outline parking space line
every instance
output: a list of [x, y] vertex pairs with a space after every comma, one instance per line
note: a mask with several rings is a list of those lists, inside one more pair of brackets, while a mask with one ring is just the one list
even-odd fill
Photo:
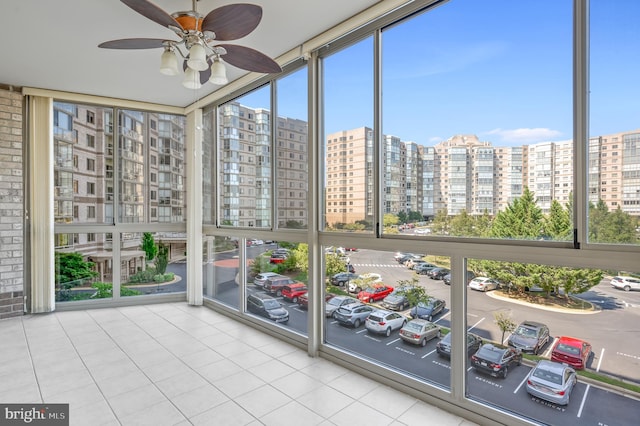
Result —
[[606, 348], [602, 348], [600, 358], [598, 362], [598, 365], [596, 369], [596, 372], [599, 372], [601, 365], [605, 349]]
[[430, 352], [421, 357], [421, 359], [423, 359], [432, 354], [437, 351], [435, 349]]
[[547, 349], [543, 354], [542, 356], [545, 358], [550, 358], [550, 354], [558, 338], [554, 338], [553, 340]]
[[392, 344], [401, 340], [402, 339], [398, 338], [386, 344], [388, 346]]
[[590, 384], [587, 384], [580, 407], [577, 414], [577, 417], [580, 418], [584, 405], [586, 401], [587, 395], [590, 388]]
[[516, 394], [519, 390], [524, 384], [527, 380], [529, 376], [527, 374], [525, 377], [514, 391], [513, 393]]
[[470, 331], [480, 324], [485, 318], [484, 317], [482, 318], [474, 324], [474, 325], [467, 329], [467, 331]]
[[359, 334], [368, 331], [364, 328], [361, 330], [356, 332], [356, 334]]
[[447, 313], [443, 315], [438, 319], [435, 321], [433, 321], [434, 324], [445, 318], [450, 315], [451, 311], [448, 311]]

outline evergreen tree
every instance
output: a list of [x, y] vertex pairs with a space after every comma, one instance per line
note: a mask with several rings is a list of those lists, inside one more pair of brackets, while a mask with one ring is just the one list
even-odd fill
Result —
[[449, 225], [450, 219], [448, 213], [446, 209], [440, 209], [436, 214], [433, 220], [431, 227], [432, 233], [436, 235], [447, 235], [449, 231]]
[[400, 211], [397, 216], [398, 222], [402, 224], [406, 224], [408, 221], [408, 216], [406, 212], [404, 211]]
[[563, 208], [557, 200], [553, 200], [551, 205], [549, 214], [545, 218], [543, 224], [543, 232], [545, 236], [557, 241], [571, 241], [573, 236], [571, 214], [570, 208]]
[[146, 261], [149, 262], [153, 260], [156, 256], [158, 252], [158, 248], [155, 243], [153, 234], [149, 232], [144, 232], [142, 237], [141, 248], [145, 253]]
[[497, 238], [530, 239], [536, 239], [541, 236], [543, 215], [541, 210], [536, 204], [533, 192], [532, 192], [525, 186], [522, 196], [510, 203], [505, 210], [498, 213], [492, 224], [490, 236]]
[[157, 274], [164, 274], [168, 265], [169, 251], [168, 247], [161, 243], [160, 243], [158, 247], [158, 251], [156, 263], [156, 270]]
[[450, 229], [449, 234], [452, 236], [461, 236], [466, 237], [475, 236], [475, 219], [466, 212], [466, 210], [462, 210], [459, 214], [452, 218], [450, 222]]

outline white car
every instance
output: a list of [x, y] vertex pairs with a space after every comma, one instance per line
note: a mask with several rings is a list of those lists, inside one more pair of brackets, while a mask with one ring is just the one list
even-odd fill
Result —
[[382, 282], [381, 275], [376, 273], [366, 273], [360, 275], [357, 279], [349, 280], [349, 292], [354, 293], [358, 293], [372, 284], [374, 284]]
[[386, 335], [388, 338], [393, 330], [398, 330], [404, 327], [407, 322], [407, 318], [396, 312], [381, 310], [376, 310], [367, 317], [365, 324], [367, 331]]
[[616, 288], [621, 289], [625, 291], [636, 290], [640, 290], [640, 279], [638, 278], [626, 276], [616, 276], [611, 279], [611, 285]]
[[499, 283], [491, 278], [485, 277], [477, 277], [470, 281], [469, 286], [472, 289], [480, 291], [485, 291], [494, 290], [499, 287]]

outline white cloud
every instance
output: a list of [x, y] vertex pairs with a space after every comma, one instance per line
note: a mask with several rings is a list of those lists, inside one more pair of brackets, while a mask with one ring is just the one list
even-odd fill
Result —
[[553, 141], [562, 136], [562, 132], [546, 128], [530, 128], [508, 129], [501, 129], [499, 128], [483, 133], [487, 135], [494, 135], [500, 137], [502, 142], [505, 142], [509, 144], [529, 144], [533, 143]]

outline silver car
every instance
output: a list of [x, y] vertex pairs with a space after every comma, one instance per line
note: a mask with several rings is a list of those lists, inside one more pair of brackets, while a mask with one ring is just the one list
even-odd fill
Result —
[[351, 304], [345, 305], [336, 310], [333, 315], [333, 318], [341, 324], [358, 328], [366, 319], [370, 315], [374, 308], [369, 305], [361, 303], [355, 303]]
[[568, 405], [571, 392], [577, 382], [577, 376], [575, 370], [571, 367], [565, 364], [545, 360], [541, 360], [530, 372], [526, 382], [526, 391], [532, 396], [554, 403], [561, 405]]
[[413, 319], [402, 327], [399, 334], [402, 340], [410, 343], [422, 346], [426, 346], [427, 342], [432, 339], [441, 336], [440, 328], [431, 322], [421, 319]]
[[343, 306], [350, 304], [357, 303], [361, 303], [360, 301], [352, 297], [346, 296], [335, 296], [327, 301], [325, 304], [325, 317], [332, 317], [337, 309]]

